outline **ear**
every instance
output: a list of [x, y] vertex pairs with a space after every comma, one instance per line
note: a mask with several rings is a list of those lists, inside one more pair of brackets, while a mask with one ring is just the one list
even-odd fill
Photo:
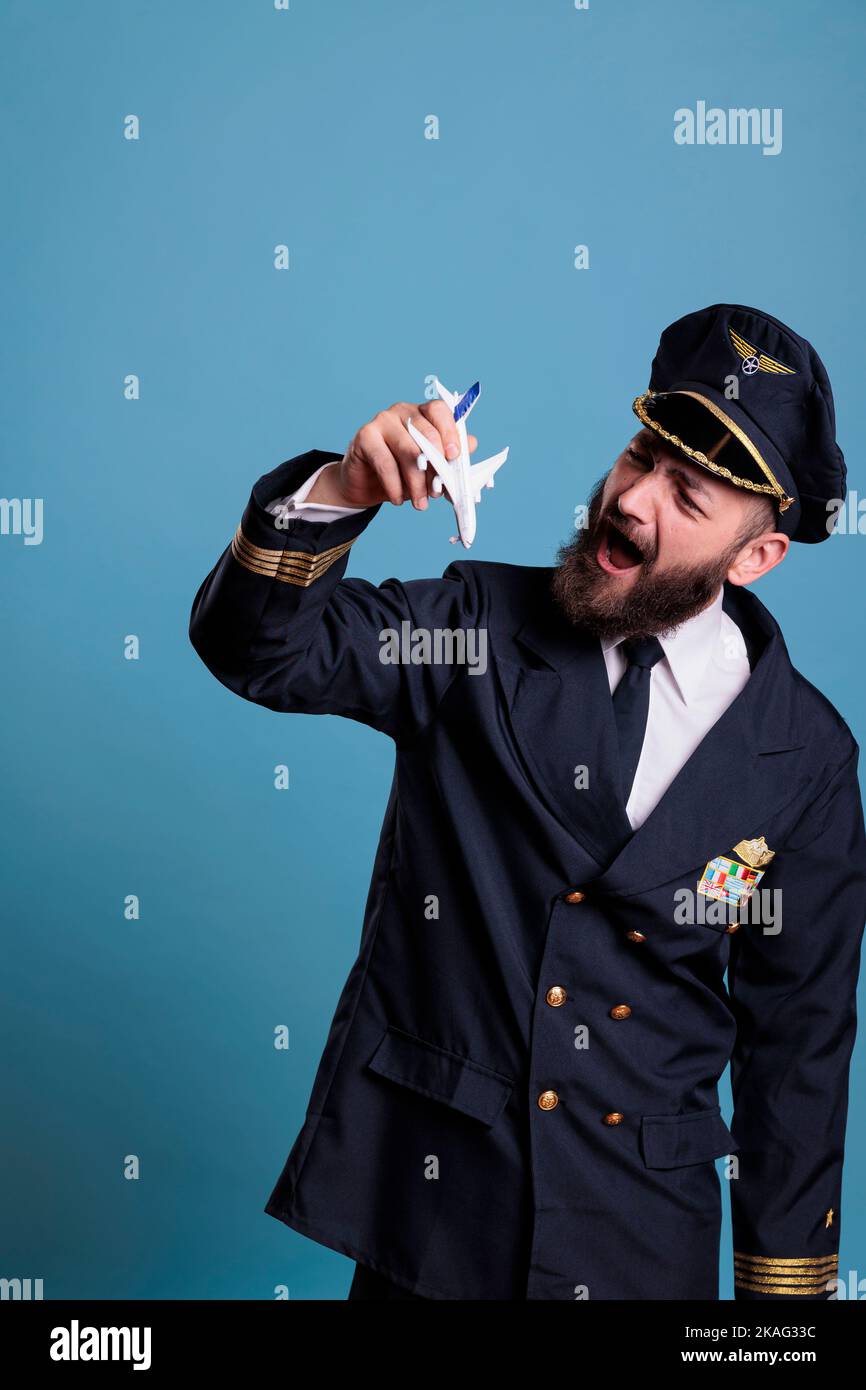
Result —
[[727, 572], [727, 578], [733, 585], [748, 585], [782, 562], [788, 551], [790, 541], [788, 536], [778, 532], [766, 532], [744, 544], [735, 557]]

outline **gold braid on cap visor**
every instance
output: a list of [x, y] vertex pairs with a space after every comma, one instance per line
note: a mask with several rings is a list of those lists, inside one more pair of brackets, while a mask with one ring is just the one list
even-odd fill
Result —
[[709, 458], [702, 452], [687, 444], [676, 435], [666, 430], [649, 416], [644, 403], [658, 394], [648, 390], [633, 400], [633, 410], [646, 426], [706, 467], [735, 485], [752, 491], [772, 495], [777, 499], [780, 512], [784, 512], [796, 500], [786, 494], [757, 449], [741, 428], [711, 401], [695, 392], [685, 391], [677, 393], [694, 398], [721, 420], [757, 463], [770, 483], [762, 484], [736, 476], [728, 469]]

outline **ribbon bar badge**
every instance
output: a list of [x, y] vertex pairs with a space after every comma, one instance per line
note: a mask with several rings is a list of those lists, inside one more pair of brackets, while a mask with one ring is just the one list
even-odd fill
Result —
[[707, 863], [698, 885], [698, 892], [712, 899], [736, 906], [748, 900], [764, 875], [763, 871], [724, 856], [718, 856]]

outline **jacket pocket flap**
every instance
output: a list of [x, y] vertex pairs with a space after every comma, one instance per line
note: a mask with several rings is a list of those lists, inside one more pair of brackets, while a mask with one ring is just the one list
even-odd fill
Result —
[[513, 1080], [488, 1068], [389, 1025], [368, 1065], [374, 1072], [460, 1111], [488, 1125], [492, 1125], [502, 1110], [513, 1088]]
[[716, 1106], [710, 1109], [678, 1115], [643, 1116], [641, 1123], [641, 1144], [646, 1167], [665, 1169], [705, 1162], [737, 1151], [739, 1147]]

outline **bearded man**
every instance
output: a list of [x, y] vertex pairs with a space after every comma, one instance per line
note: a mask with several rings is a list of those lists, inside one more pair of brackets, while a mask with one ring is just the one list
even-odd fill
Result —
[[[866, 910], [866, 846], [854, 735], [832, 704], [792, 666], [779, 625], [749, 588], [788, 556], [791, 542], [821, 543], [847, 486], [828, 375], [812, 345], [774, 318], [747, 306], [719, 304], [683, 317], [663, 331], [647, 388], [632, 404], [641, 426], [593, 492], [586, 525], [549, 566], [455, 560], [439, 579], [369, 581], [344, 577], [349, 549], [386, 501], [426, 509], [430, 489], [407, 420], [451, 459], [459, 446], [453, 412], [441, 401], [395, 404], [358, 430], [344, 456], [312, 449], [258, 480], [234, 538], [196, 594], [190, 640], [209, 670], [234, 693], [278, 712], [346, 715], [391, 737], [396, 761], [356, 959], [339, 999], [303, 1124], [264, 1211], [356, 1262], [350, 1298], [545, 1300], [718, 1299], [722, 1158], [731, 1196], [736, 1299], [813, 1301], [832, 1297], [839, 1249], [843, 1155], [860, 946]], [[483, 632], [487, 664], [382, 660], [383, 633]], [[729, 1061], [734, 1108], [730, 1128], [721, 1115], [718, 1082]]]

